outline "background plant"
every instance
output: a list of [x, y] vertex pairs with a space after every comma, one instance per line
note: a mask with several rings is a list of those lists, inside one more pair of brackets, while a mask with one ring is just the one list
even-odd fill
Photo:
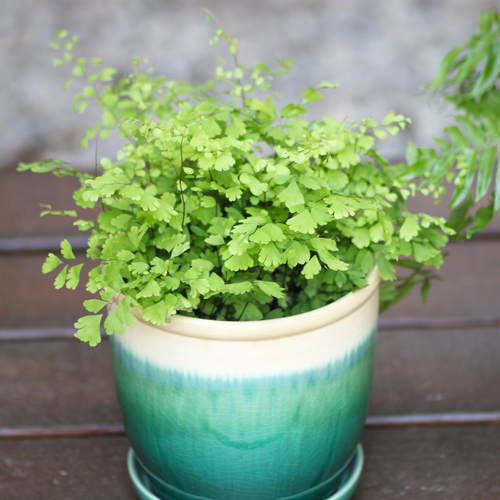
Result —
[[[407, 295], [419, 283], [424, 297], [443, 260], [442, 249], [451, 237], [469, 236], [489, 224], [500, 203], [498, 167], [495, 195], [490, 204], [469, 215], [474, 202], [471, 191], [476, 176], [475, 201], [484, 197], [490, 187], [499, 139], [498, 76], [500, 72], [499, 21], [496, 11], [483, 14], [479, 30], [468, 43], [447, 55], [431, 87], [443, 90], [459, 112], [456, 125], [445, 130], [445, 137], [436, 139], [436, 148], [408, 147], [407, 162], [392, 165], [377, 152], [376, 141], [398, 133], [410, 120], [392, 112], [379, 124], [371, 118], [348, 123], [329, 117], [316, 121], [305, 120], [308, 105], [322, 98], [322, 91], [337, 86], [328, 82], [302, 92], [301, 100], [276, 109], [272, 80], [288, 72], [292, 61], [282, 60], [274, 71], [262, 63], [248, 69], [238, 61], [237, 44], [219, 27], [211, 43], [224, 39], [234, 60], [231, 69], [219, 58], [213, 79], [197, 87], [139, 71], [140, 60], [134, 59], [134, 73], [118, 77], [114, 68], [101, 68], [102, 60], [73, 57], [77, 36], [67, 42], [67, 33], [61, 31], [52, 46], [62, 54], [53, 64], [73, 66], [73, 76], [86, 83], [73, 102], [75, 111], [84, 112], [91, 99], [102, 109], [102, 120], [82, 137], [83, 148], [98, 135], [104, 140], [115, 128], [127, 142], [115, 160], [101, 158], [94, 175], [77, 171], [57, 159], [21, 165], [19, 169], [78, 176], [82, 187], [73, 195], [77, 206], [100, 210], [97, 223], [76, 218], [76, 212], [47, 209], [44, 213], [70, 215], [80, 230], [92, 230], [87, 256], [97, 263], [88, 273], [87, 289], [101, 297], [84, 303], [90, 314], [77, 321], [77, 337], [95, 346], [99, 341], [104, 307], [119, 293], [122, 299], [114, 312], [108, 312], [103, 324], [107, 334], [121, 333], [136, 320], [130, 309], [134, 306], [152, 325], [166, 322], [173, 313], [192, 314], [205, 319], [256, 320], [302, 313], [322, 306], [366, 284], [365, 277], [376, 261], [383, 280], [381, 308], [385, 309]], [[55, 288], [78, 286], [82, 265], [69, 266], [74, 254], [66, 239], [61, 245], [61, 258], [51, 253], [43, 266], [43, 273], [59, 269]], [[411, 213], [406, 204], [418, 191], [439, 201], [447, 190], [445, 182], [455, 184], [449, 221], [423, 213]], [[398, 279], [395, 266], [409, 270]]]

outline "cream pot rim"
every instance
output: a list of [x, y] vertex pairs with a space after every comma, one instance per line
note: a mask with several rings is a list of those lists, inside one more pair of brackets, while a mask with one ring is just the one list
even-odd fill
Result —
[[140, 314], [134, 309], [133, 312], [137, 319], [150, 327], [170, 333], [193, 338], [211, 340], [244, 341], [272, 340], [297, 335], [315, 330], [336, 322], [350, 315], [362, 307], [372, 296], [377, 291], [380, 278], [377, 266], [374, 266], [367, 276], [368, 285], [364, 288], [350, 293], [338, 300], [318, 309], [288, 317], [255, 321], [222, 321], [196, 318], [177, 314], [172, 316], [169, 323], [153, 326], [142, 318]]

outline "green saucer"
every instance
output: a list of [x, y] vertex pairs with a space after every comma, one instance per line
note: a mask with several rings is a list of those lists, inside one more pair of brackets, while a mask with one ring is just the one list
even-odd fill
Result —
[[[349, 500], [353, 494], [359, 481], [364, 462], [364, 454], [360, 443], [358, 444], [355, 452], [342, 477], [340, 485], [332, 495], [316, 499], [319, 500]], [[135, 489], [141, 500], [165, 500], [165, 498], [158, 497], [152, 490], [148, 474], [140, 463], [136, 458], [132, 448], [129, 449], [127, 460], [128, 471]], [[179, 491], [168, 485], [166, 485], [171, 492], [171, 496], [167, 500], [182, 500], [186, 499], [199, 500], [211, 500], [205, 498], [192, 495]]]

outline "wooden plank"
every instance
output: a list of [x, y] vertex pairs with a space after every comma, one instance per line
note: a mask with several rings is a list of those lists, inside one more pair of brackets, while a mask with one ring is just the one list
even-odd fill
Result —
[[67, 239], [71, 245], [74, 252], [81, 252], [85, 254], [89, 245], [87, 245], [88, 240], [86, 236], [78, 236], [56, 237], [50, 237], [13, 238], [4, 238], [0, 239], [0, 253], [14, 254], [27, 253], [41, 253], [46, 254], [50, 252], [55, 253], [60, 252], [60, 244], [63, 239]]
[[[365, 430], [362, 437], [365, 454], [365, 466], [358, 489], [352, 500], [383, 500], [399, 498], [453, 500], [492, 500], [500, 497], [500, 481], [498, 473], [498, 441], [500, 437], [500, 427], [482, 427], [418, 428]], [[0, 497], [10, 500], [37, 500], [41, 499], [62, 500], [92, 500], [100, 497], [109, 500], [137, 500], [126, 470], [125, 458], [128, 445], [127, 439], [122, 437], [100, 437], [83, 439], [29, 440], [2, 442], [0, 449], [0, 463], [5, 464], [0, 470]]]
[[[472, 413], [457, 413], [418, 415], [396, 415], [368, 416], [365, 423], [365, 429], [397, 428], [414, 427], [471, 426], [500, 425], [500, 412], [476, 412]], [[0, 427], [0, 440], [39, 439], [75, 438], [109, 436], [122, 436], [126, 435], [123, 423], [109, 425], [101, 424], [85, 425], [52, 425], [48, 427]]]
[[137, 500], [138, 498], [133, 489], [126, 467], [126, 455], [129, 441], [124, 437], [102, 437], [100, 438], [44, 440], [29, 440], [2, 442], [0, 449], [0, 498], [7, 500], [91, 500], [97, 499], [116, 500]]
[[370, 415], [392, 415], [422, 413], [440, 413], [470, 411], [500, 411], [500, 362], [500, 328], [476, 330], [456, 330], [406, 331], [382, 332], [378, 335]]
[[[88, 314], [82, 305], [84, 300], [94, 297], [84, 289], [86, 285], [82, 284], [75, 290], [55, 290], [52, 283], [58, 274], [54, 272], [46, 275], [41, 274], [41, 268], [46, 256], [42, 255], [9, 255], [0, 257], [0, 323], [0, 329], [23, 328], [72, 327], [79, 317]], [[91, 267], [88, 263], [82, 269], [81, 275], [83, 281]], [[75, 264], [86, 261], [78, 255]]]
[[0, 427], [12, 427], [99, 424], [113, 425], [121, 423], [121, 417], [116, 397], [111, 365], [109, 343], [103, 343], [94, 349], [76, 339], [72, 341], [2, 343], [0, 350]]
[[449, 246], [449, 254], [439, 272], [443, 280], [436, 280], [432, 283], [426, 303], [422, 303], [419, 289], [414, 289], [411, 294], [384, 314], [382, 318], [439, 318], [497, 317], [500, 311], [500, 242], [482, 242]]
[[[500, 268], [499, 264], [500, 242], [490, 242], [465, 245], [455, 245], [449, 248], [450, 255], [441, 269], [443, 280], [432, 283], [426, 305], [422, 304], [418, 290], [414, 290], [412, 294], [383, 315], [381, 319], [434, 318], [485, 318], [489, 320], [496, 318], [500, 315]], [[22, 328], [71, 327], [79, 316], [87, 314], [82, 305], [82, 301], [92, 296], [84, 290], [83, 284], [76, 291], [66, 290], [54, 290], [52, 284], [56, 274], [42, 275], [41, 268], [45, 255], [2, 255], [0, 259], [0, 324], [0, 329]], [[90, 270], [90, 266], [84, 266], [82, 273], [83, 277], [86, 268]]]
[[[411, 331], [380, 332], [377, 342], [375, 371], [370, 410], [370, 416], [425, 414], [460, 412], [496, 412], [500, 411], [500, 329], [475, 330]], [[111, 366], [109, 343], [105, 342], [94, 348], [75, 340], [3, 342], [0, 349], [0, 427], [16, 428], [20, 427], [99, 424], [112, 425], [122, 423], [116, 398]]]
[[[54, 210], [72, 210], [76, 208], [72, 197], [73, 191], [79, 187], [79, 180], [73, 177], [57, 178], [52, 175], [27, 172], [0, 171], [0, 237], [11, 238], [33, 236], [64, 235], [83, 235], [73, 225], [73, 219], [69, 217], [49, 216], [40, 217], [40, 204], [50, 204]], [[78, 212], [82, 217], [94, 220], [98, 212], [89, 210], [85, 211], [79, 209]]]
[[[40, 204], [52, 204], [54, 209], [75, 209], [72, 197], [73, 191], [79, 187], [79, 181], [73, 177], [57, 178], [50, 174], [36, 174], [29, 172], [17, 172], [10, 170], [0, 172], [0, 237], [17, 237], [29, 235], [55, 234], [76, 233], [71, 220], [64, 217], [49, 217], [39, 218]], [[451, 192], [440, 205], [434, 205], [433, 200], [422, 196], [409, 200], [410, 209], [416, 213], [423, 212], [439, 216], [446, 216], [448, 211], [446, 205], [447, 200], [451, 198]], [[497, 213], [487, 231], [500, 231], [500, 213]], [[483, 205], [488, 201], [486, 196], [481, 205]], [[90, 217], [87, 213], [84, 217]]]
[[430, 500], [492, 500], [500, 498], [500, 477], [498, 473], [498, 458], [500, 434], [500, 426], [488, 427], [452, 427], [403, 429], [365, 430], [362, 438], [366, 459], [364, 471], [357, 491], [351, 500], [384, 500], [393, 499]]

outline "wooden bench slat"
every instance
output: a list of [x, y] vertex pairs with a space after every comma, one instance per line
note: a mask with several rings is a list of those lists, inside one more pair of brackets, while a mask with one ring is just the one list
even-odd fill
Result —
[[500, 411], [500, 347], [500, 328], [488, 328], [479, 330], [417, 330], [380, 332], [377, 339], [374, 376], [370, 414], [375, 415], [387, 415], [460, 412], [465, 411]]
[[500, 427], [454, 427], [372, 430], [365, 430], [362, 437], [366, 458], [365, 466], [359, 487], [352, 500], [381, 500], [396, 499], [427, 500], [432, 499], [449, 500], [492, 500], [500, 497], [500, 481], [498, 473], [498, 445], [500, 434]]
[[[471, 427], [383, 429], [365, 429], [362, 438], [365, 454], [365, 465], [358, 489], [352, 500], [383, 500], [399, 498], [410, 498], [414, 500], [427, 500], [431, 498], [462, 500], [491, 500], [500, 496], [500, 482], [498, 474], [498, 448], [499, 426]], [[39, 499], [64, 500], [71, 498], [81, 500], [104, 498], [111, 500], [137, 500], [127, 472], [125, 459], [129, 441], [123, 437], [97, 437], [84, 439], [23, 440], [2, 442], [0, 449], [0, 497], [15, 500]]]
[[[500, 329], [475, 330], [411, 331], [394, 331], [380, 332], [377, 341], [375, 371], [370, 411], [371, 416], [425, 414], [459, 412], [493, 412], [500, 411]], [[115, 393], [108, 341], [93, 349], [78, 341], [59, 341], [1, 342], [0, 347], [0, 401], [0, 427], [46, 426], [99, 424], [110, 425], [122, 423]]]
[[467, 244], [453, 245], [447, 250], [449, 254], [439, 272], [442, 280], [433, 280], [425, 305], [421, 300], [420, 289], [415, 288], [411, 294], [386, 312], [382, 318], [443, 318], [494, 317], [499, 315], [500, 311], [500, 242], [480, 242]]
[[116, 398], [110, 356], [110, 346], [108, 342], [92, 348], [75, 339], [74, 341], [58, 341], [2, 343], [0, 349], [0, 427], [49, 426], [63, 425], [112, 424], [121, 423], [121, 416]]
[[[69, 217], [47, 216], [40, 218], [39, 214], [43, 209], [39, 204], [50, 204], [54, 210], [76, 210], [72, 196], [75, 189], [79, 187], [79, 180], [73, 177], [57, 178], [51, 175], [34, 174], [29, 172], [18, 173], [0, 171], [0, 237], [7, 238], [15, 238], [31, 236], [68, 235], [82, 235], [73, 224], [74, 219]], [[95, 219], [98, 213], [90, 210], [84, 211], [78, 208], [78, 213], [85, 218]]]
[[[381, 319], [423, 318], [494, 318], [500, 316], [500, 242], [484, 242], [465, 245], [452, 245], [449, 250], [450, 254], [441, 271], [443, 279], [432, 284], [426, 304], [422, 304], [419, 290], [415, 290], [401, 302], [384, 314]], [[0, 329], [21, 328], [71, 327], [80, 316], [87, 314], [82, 305], [83, 300], [93, 297], [80, 285], [76, 291], [66, 290], [54, 290], [52, 283], [57, 274], [41, 275], [41, 267], [45, 259], [45, 255], [0, 255]], [[82, 278], [93, 264], [89, 262], [82, 270]], [[79, 255], [75, 262], [84, 262]]]

